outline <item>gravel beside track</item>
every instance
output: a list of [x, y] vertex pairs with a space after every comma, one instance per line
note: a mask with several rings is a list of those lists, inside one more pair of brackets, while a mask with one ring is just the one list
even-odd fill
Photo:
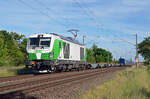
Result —
[[16, 79], [17, 77], [10, 81], [8, 80], [4, 81], [4, 79], [2, 83], [0, 83], [0, 99], [34, 99], [58, 99], [76, 99], [79, 94], [87, 90], [92, 88], [96, 85], [101, 83], [112, 78], [116, 73], [116, 72], [121, 70], [125, 68], [126, 67], [110, 67], [108, 68], [97, 69], [89, 70], [77, 71], [73, 72], [57, 73], [52, 74], [40, 75], [33, 76], [29, 75], [28, 74], [29, 78], [24, 78], [17, 80]]

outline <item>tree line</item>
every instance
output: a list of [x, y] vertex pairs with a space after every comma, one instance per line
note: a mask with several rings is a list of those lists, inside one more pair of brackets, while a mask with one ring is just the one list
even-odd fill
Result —
[[113, 60], [113, 58], [112, 53], [102, 48], [98, 48], [98, 46], [94, 44], [91, 48], [87, 48], [86, 50], [87, 54], [87, 62], [92, 63], [103, 63], [101, 62], [109, 63], [107, 62], [111, 63]]

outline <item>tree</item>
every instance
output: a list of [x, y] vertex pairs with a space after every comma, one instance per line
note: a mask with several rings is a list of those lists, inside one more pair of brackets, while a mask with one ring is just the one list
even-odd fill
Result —
[[88, 48], [86, 49], [87, 55], [87, 62], [91, 63], [95, 63], [94, 53], [93, 53], [92, 49]]
[[139, 51], [139, 52], [144, 58], [148, 63], [149, 65], [150, 63], [149, 64], [150, 60], [150, 37], [145, 38], [139, 45], [138, 43]]
[[25, 50], [26, 42], [27, 41], [24, 35], [17, 34], [16, 32], [8, 32], [4, 30], [1, 30], [0, 33], [0, 66], [3, 65], [19, 65], [24, 63]]
[[107, 62], [108, 62], [109, 59], [109, 62], [112, 62], [112, 53], [109, 53], [111, 52], [104, 50], [106, 49], [98, 48], [98, 46], [94, 44], [91, 48], [87, 49], [87, 62], [94, 63]]
[[5, 63], [8, 58], [8, 51], [5, 44], [4, 39], [5, 38], [3, 34], [5, 31], [1, 31], [0, 34], [0, 66], [5, 64]]

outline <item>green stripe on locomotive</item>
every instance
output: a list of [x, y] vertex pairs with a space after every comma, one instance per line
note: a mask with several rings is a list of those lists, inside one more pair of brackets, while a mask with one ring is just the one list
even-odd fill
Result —
[[83, 59], [81, 60], [85, 62], [86, 62], [87, 58], [87, 54], [85, 49], [85, 54]]
[[[63, 41], [61, 40], [56, 39], [54, 42], [53, 48], [51, 52], [49, 53], [42, 53], [42, 50], [35, 50], [35, 52], [33, 53], [28, 53], [29, 55], [28, 56], [28, 60], [37, 60], [37, 56], [36, 55], [37, 53], [41, 53], [41, 58], [39, 59], [44, 60], [57, 60], [59, 58], [60, 52], [63, 47]], [[53, 57], [50, 57], [50, 53], [53, 53]], [[59, 46], [59, 41], [61, 44], [61, 46]]]

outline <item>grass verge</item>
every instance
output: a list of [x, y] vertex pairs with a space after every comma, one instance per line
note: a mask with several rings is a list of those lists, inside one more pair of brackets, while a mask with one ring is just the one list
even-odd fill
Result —
[[15, 76], [25, 74], [31, 74], [32, 72], [32, 70], [30, 69], [26, 69], [25, 66], [4, 66], [0, 67], [0, 77], [2, 77]]
[[79, 95], [79, 99], [150, 99], [150, 69], [146, 68], [147, 67], [142, 66], [137, 69], [133, 66], [134, 67], [128, 68], [124, 71], [123, 72], [119, 72], [116, 76], [116, 77], [109, 81], [101, 85], [96, 87], [95, 89], [88, 91], [84, 93], [80, 96]]

